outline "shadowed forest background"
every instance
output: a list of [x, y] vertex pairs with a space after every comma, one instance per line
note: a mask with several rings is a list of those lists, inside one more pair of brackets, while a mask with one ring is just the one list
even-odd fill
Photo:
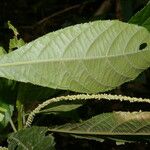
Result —
[[147, 2], [147, 0], [60, 0], [5, 0], [1, 0], [0, 3], [0, 44], [7, 47], [6, 43], [8, 43], [8, 39], [12, 36], [11, 31], [7, 27], [7, 22], [9, 19], [13, 25], [18, 29], [22, 38], [27, 42], [28, 42], [40, 36], [52, 31], [72, 25], [80, 23], [103, 19], [118, 19], [124, 21], [130, 20], [130, 17], [143, 7]]

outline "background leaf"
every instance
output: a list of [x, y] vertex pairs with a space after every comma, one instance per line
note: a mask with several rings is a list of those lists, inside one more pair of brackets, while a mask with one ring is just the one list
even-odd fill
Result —
[[8, 28], [12, 30], [14, 34], [14, 36], [11, 40], [10, 38], [9, 45], [9, 52], [10, 52], [16, 49], [21, 47], [21, 46], [25, 45], [25, 44], [24, 40], [20, 38], [20, 40], [18, 37], [19, 33], [15, 27], [9, 22], [11, 21], [8, 21]]
[[[48, 119], [54, 115], [61, 118], [68, 118], [69, 121], [71, 119], [76, 121], [79, 120], [80, 120], [79, 111], [78, 111], [81, 106], [83, 106], [83, 102], [79, 100], [77, 101], [60, 101], [56, 103], [53, 103], [48, 106], [40, 111], [38, 116], [39, 116], [37, 120], [39, 121], [34, 121], [39, 125], [44, 124], [46, 119], [50, 121], [48, 122], [47, 120], [46, 125], [48, 125], [53, 122], [58, 122], [56, 121], [52, 122]], [[56, 118], [56, 120], [61, 120], [58, 118]], [[58, 121], [59, 122], [61, 123], [61, 121]]]
[[111, 113], [105, 113], [95, 116], [94, 117], [82, 122], [74, 124], [67, 124], [55, 127], [56, 128], [50, 128], [50, 131], [55, 132], [70, 134], [75, 134], [77, 138], [78, 136], [82, 138], [92, 139], [102, 141], [100, 140], [108, 138], [110, 139], [126, 141], [134, 141], [143, 140], [141, 139], [149, 140], [150, 138], [150, 112], [131, 112], [133, 113], [127, 112], [115, 112]]
[[[120, 85], [125, 82], [132, 80], [138, 76], [143, 70], [149, 67], [150, 48], [150, 35], [148, 31], [144, 28], [117, 21], [95, 21], [95, 22], [76, 25], [46, 35], [26, 45], [11, 53], [1, 57], [0, 62], [0, 76], [11, 79], [24, 82], [28, 82], [39, 85], [53, 88], [64, 89], [68, 89], [73, 91], [90, 93], [103, 92], [114, 88]], [[141, 49], [140, 45], [144, 43], [146, 46]]]
[[59, 101], [61, 102], [53, 103], [51, 105], [44, 109], [39, 112], [42, 113], [49, 113], [47, 114], [52, 113], [58, 113], [70, 111], [78, 108], [83, 105], [82, 104], [82, 103], [77, 102]]
[[18, 39], [15, 37], [12, 39], [10, 39], [9, 46], [9, 50], [11, 51], [15, 49], [19, 48], [24, 45], [25, 45], [25, 43], [22, 39]]
[[3, 47], [0, 47], [0, 56], [4, 54], [6, 54], [6, 52]]
[[143, 26], [149, 30], [150, 32], [150, 0], [149, 3], [142, 9], [133, 16], [129, 21], [129, 23], [137, 24], [141, 26]]
[[1, 128], [4, 127], [2, 128], [6, 127], [6, 126], [10, 120], [14, 110], [14, 107], [12, 105], [5, 103], [1, 100], [1, 97], [0, 99], [0, 126]]
[[8, 21], [7, 24], [8, 24], [8, 28], [12, 30], [14, 34], [15, 38], [16, 37], [20, 34], [19, 33], [16, 28], [12, 25], [10, 21]]
[[21, 130], [16, 133], [12, 133], [8, 139], [8, 144], [9, 142], [8, 148], [12, 150], [30, 150], [28, 149], [37, 150], [42, 150], [40, 149], [49, 150], [53, 150], [55, 149], [54, 146], [55, 145], [53, 136], [51, 135], [45, 135], [47, 131], [47, 128], [43, 127], [31, 127], [33, 128], [29, 128]]

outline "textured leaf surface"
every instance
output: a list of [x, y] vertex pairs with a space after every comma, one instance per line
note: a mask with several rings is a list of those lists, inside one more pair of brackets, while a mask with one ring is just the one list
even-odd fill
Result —
[[54, 150], [54, 140], [53, 136], [49, 135], [46, 136], [47, 128], [43, 127], [31, 127], [33, 128], [29, 128], [22, 130], [21, 130], [16, 133], [11, 134], [11, 135], [8, 139], [8, 144], [9, 142], [8, 148], [12, 150]]
[[149, 3], [141, 10], [132, 17], [129, 21], [129, 23], [137, 24], [143, 26], [149, 30], [150, 32], [150, 0]]
[[[13, 52], [1, 57], [0, 62], [0, 76], [11, 79], [24, 82], [29, 82], [35, 84], [52, 88], [67, 89], [79, 92], [93, 93], [106, 91], [114, 88], [120, 85], [125, 82], [132, 80], [138, 76], [143, 70], [149, 67], [150, 63], [150, 35], [148, 31], [144, 28], [117, 21], [95, 21], [95, 22], [76, 25], [54, 32], [48, 34], [24, 46]], [[141, 50], [139, 50], [141, 43], [145, 43], [148, 45]]]
[[[82, 123], [72, 124], [66, 124], [55, 128], [51, 128], [50, 131], [55, 132], [66, 133], [71, 134], [75, 134], [79, 136], [83, 135], [83, 138], [87, 138], [91, 139], [100, 138], [100, 139], [107, 138], [119, 139], [130, 140], [138, 140], [138, 135], [139, 137], [142, 135], [141, 139], [142, 138], [144, 138], [148, 140], [150, 137], [150, 112], [132, 112], [134, 113], [126, 112], [115, 112], [111, 113], [106, 113], [98, 115], [86, 121], [80, 122]], [[133, 138], [136, 137], [135, 139]]]

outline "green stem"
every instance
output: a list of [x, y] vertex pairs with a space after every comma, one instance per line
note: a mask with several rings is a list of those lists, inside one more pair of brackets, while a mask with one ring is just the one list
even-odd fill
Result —
[[17, 130], [11, 118], [10, 119], [9, 121], [14, 132], [17, 132]]
[[18, 98], [16, 102], [16, 106], [18, 113], [17, 121], [18, 123], [18, 130], [21, 130], [23, 127], [23, 105], [19, 99]]

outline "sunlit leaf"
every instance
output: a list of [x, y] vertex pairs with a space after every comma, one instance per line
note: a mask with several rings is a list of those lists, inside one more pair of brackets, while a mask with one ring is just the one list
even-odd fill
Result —
[[[80, 24], [50, 33], [22, 47], [15, 51], [0, 58], [0, 76], [6, 78], [24, 82], [28, 82], [39, 85], [52, 88], [76, 91], [77, 92], [82, 92], [91, 93], [102, 92], [113, 89], [125, 82], [135, 79], [141, 72], [150, 66], [150, 34], [145, 28], [116, 21], [96, 21], [90, 23]], [[144, 43], [144, 47], [140, 46]]]

